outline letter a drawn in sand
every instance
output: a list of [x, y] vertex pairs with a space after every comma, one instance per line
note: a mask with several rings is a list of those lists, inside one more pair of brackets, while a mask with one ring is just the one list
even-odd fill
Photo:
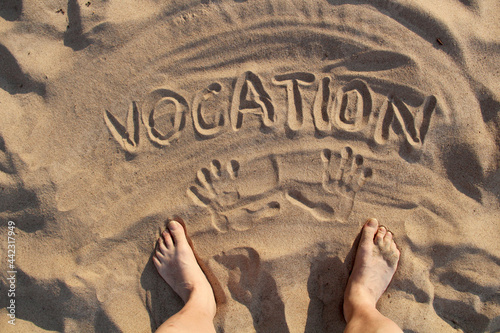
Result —
[[265, 90], [261, 80], [257, 75], [249, 71], [247, 71], [237, 80], [234, 91], [230, 113], [230, 117], [233, 130], [236, 131], [241, 128], [244, 114], [253, 114], [261, 116], [263, 126], [271, 127], [275, 121], [274, 107], [272, 103], [269, 95]]

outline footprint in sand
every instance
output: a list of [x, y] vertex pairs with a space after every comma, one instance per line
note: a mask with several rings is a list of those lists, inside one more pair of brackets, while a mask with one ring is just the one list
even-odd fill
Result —
[[280, 209], [279, 203], [275, 201], [271, 201], [263, 203], [257, 202], [253, 202], [247, 198], [242, 198], [236, 184], [240, 168], [240, 164], [235, 160], [230, 160], [224, 169], [218, 160], [213, 160], [210, 165], [209, 169], [205, 168], [200, 169], [197, 173], [197, 179], [198, 186], [192, 186], [187, 190], [187, 194], [196, 205], [207, 208], [211, 215], [213, 225], [219, 232], [225, 232], [231, 229], [242, 231], [250, 229], [254, 223], [264, 218], [270, 217], [279, 213]]
[[354, 156], [352, 149], [345, 146], [340, 155], [340, 162], [338, 166], [334, 168], [332, 161], [332, 152], [325, 148], [321, 153], [321, 159], [323, 163], [322, 188], [326, 194], [326, 202], [319, 201], [315, 202], [307, 198], [303, 191], [293, 190], [286, 191], [285, 196], [291, 203], [309, 212], [317, 219], [321, 221], [338, 221], [345, 222], [351, 214], [356, 194], [362, 187], [368, 179], [372, 177], [372, 168], [364, 168], [364, 158], [360, 155]]
[[276, 283], [270, 274], [264, 269], [258, 253], [255, 249], [248, 247], [238, 247], [214, 257], [216, 261], [226, 267], [229, 271], [228, 287], [231, 294], [232, 298], [246, 306], [252, 315], [254, 327], [257, 332], [273, 332], [282, 333], [289, 332], [285, 317], [284, 304], [279, 295]]

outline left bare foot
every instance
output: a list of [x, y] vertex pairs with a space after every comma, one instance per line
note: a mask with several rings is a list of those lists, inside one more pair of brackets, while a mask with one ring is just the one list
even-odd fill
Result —
[[178, 221], [171, 221], [168, 225], [168, 230], [164, 231], [158, 241], [158, 245], [154, 256], [153, 261], [160, 275], [181, 298], [186, 303], [195, 303], [198, 308], [206, 310], [208, 314], [214, 317], [216, 312], [216, 306], [214, 294], [211, 286], [196, 259], [194, 253], [187, 240], [183, 226]]

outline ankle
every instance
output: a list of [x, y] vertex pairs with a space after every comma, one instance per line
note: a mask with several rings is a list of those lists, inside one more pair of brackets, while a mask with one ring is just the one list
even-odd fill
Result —
[[362, 284], [357, 283], [350, 281], [347, 286], [344, 295], [344, 300], [355, 305], [358, 304], [365, 306], [367, 305], [371, 307], [375, 307], [378, 300], [377, 298], [369, 288]]
[[376, 302], [373, 297], [370, 293], [370, 291], [365, 288], [359, 288], [354, 284], [349, 284], [346, 289], [344, 296], [343, 308], [344, 312], [344, 317], [348, 323], [352, 317], [357, 314], [371, 313], [376, 310]]
[[205, 290], [198, 290], [197, 288], [193, 288], [185, 305], [185, 308], [193, 309], [194, 311], [199, 312], [199, 314], [212, 320], [215, 316], [216, 312], [216, 306], [215, 299], [211, 288], [209, 293]]
[[344, 302], [344, 313], [347, 324], [345, 332], [383, 333], [403, 333], [399, 326], [391, 320], [380, 313], [375, 307], [368, 304], [360, 304], [354, 305], [350, 310], [346, 309], [346, 305]]
[[347, 323], [355, 316], [364, 316], [371, 313], [378, 311], [373, 303], [365, 301], [359, 300], [345, 299], [343, 305], [344, 317]]

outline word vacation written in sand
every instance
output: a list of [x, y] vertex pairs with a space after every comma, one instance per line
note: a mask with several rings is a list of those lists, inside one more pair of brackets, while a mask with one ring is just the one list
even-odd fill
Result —
[[[317, 90], [310, 110], [315, 130], [322, 135], [328, 135], [335, 131], [358, 132], [363, 131], [370, 123], [375, 124], [373, 139], [376, 144], [383, 145], [389, 140], [391, 128], [397, 127], [404, 136], [404, 140], [414, 148], [420, 148], [428, 131], [432, 114], [436, 106], [436, 98], [432, 95], [425, 98], [419, 108], [413, 114], [405, 102], [393, 94], [386, 96], [384, 103], [379, 107], [375, 107], [373, 101], [373, 92], [365, 81], [358, 79], [354, 79], [338, 89], [334, 93], [332, 77], [326, 76], [317, 81], [315, 74], [303, 72], [296, 72], [273, 76], [272, 83], [286, 94], [287, 101], [285, 129], [289, 132], [299, 132], [304, 125], [304, 101], [301, 94], [301, 87], [310, 86], [317, 83]], [[201, 139], [212, 139], [221, 134], [224, 127], [231, 127], [235, 133], [242, 127], [246, 115], [253, 115], [259, 117], [263, 128], [274, 128], [277, 124], [277, 108], [259, 76], [248, 70], [237, 79], [232, 92], [232, 97], [227, 116], [221, 111], [212, 123], [203, 117], [204, 104], [218, 95], [224, 89], [230, 89], [218, 83], [211, 83], [208, 87], [197, 92], [190, 107], [185, 96], [169, 89], [156, 89], [147, 95], [140, 109], [132, 100], [124, 125], [107, 109], [104, 113], [104, 120], [112, 135], [126, 152], [136, 155], [139, 145], [139, 133], [141, 124], [145, 126], [149, 139], [159, 147], [168, 146], [180, 138], [185, 128], [186, 118], [190, 113], [194, 129]], [[164, 101], [173, 104], [175, 108], [171, 129], [164, 134], [155, 123], [155, 109]]]

